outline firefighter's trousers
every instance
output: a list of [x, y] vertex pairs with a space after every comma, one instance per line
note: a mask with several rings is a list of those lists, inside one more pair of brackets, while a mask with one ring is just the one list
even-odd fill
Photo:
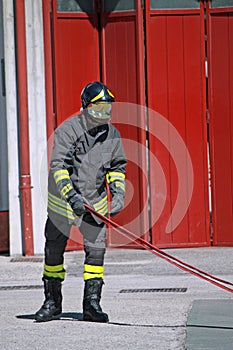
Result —
[[[104, 256], [106, 248], [106, 227], [104, 223], [97, 224], [93, 217], [88, 213], [84, 214], [84, 215], [79, 229], [83, 236], [83, 240], [85, 255], [84, 268], [84, 272], [83, 276], [85, 281], [94, 278], [103, 278], [104, 268]], [[45, 227], [45, 259], [43, 276], [48, 279], [51, 278], [59, 278], [63, 281], [65, 277], [64, 260], [64, 254], [70, 232], [71, 226], [66, 220], [61, 219], [53, 221], [48, 217]]]

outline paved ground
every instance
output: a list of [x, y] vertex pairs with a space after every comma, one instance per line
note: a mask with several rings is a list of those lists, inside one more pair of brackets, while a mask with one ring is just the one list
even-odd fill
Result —
[[226, 350], [233, 349], [233, 300], [229, 299], [215, 299], [211, 300], [195, 300], [188, 316], [187, 327], [187, 335], [186, 344], [187, 350], [197, 349]]
[[[82, 321], [82, 299], [83, 287], [82, 274], [83, 252], [66, 252], [65, 261], [67, 276], [63, 286], [63, 294], [64, 298], [62, 319], [45, 323], [36, 323], [33, 318], [34, 312], [40, 307], [43, 300], [43, 293], [41, 277], [43, 260], [42, 255], [30, 258], [0, 256], [0, 350], [42, 349], [51, 350], [70, 349], [123, 350], [127, 349], [138, 350], [146, 349], [167, 350], [182, 350], [186, 348], [187, 319], [194, 302], [212, 302], [211, 309], [221, 301], [231, 301], [232, 294], [184, 272], [144, 250], [128, 250], [108, 250], [106, 255], [105, 272], [105, 285], [103, 291], [102, 306], [104, 311], [109, 314], [110, 322], [106, 324], [87, 323]], [[187, 249], [171, 249], [167, 251], [177, 257], [206, 271], [219, 277], [233, 281], [233, 248], [191, 248]], [[168, 292], [165, 288], [187, 288], [187, 292]], [[200, 344], [188, 348], [188, 350], [209, 349]], [[121, 293], [126, 289], [144, 289], [144, 292], [133, 292]], [[162, 291], [147, 292], [147, 289], [165, 289]]]

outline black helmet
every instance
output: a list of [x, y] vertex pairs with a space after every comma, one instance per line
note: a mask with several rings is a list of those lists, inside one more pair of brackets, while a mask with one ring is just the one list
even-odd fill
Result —
[[88, 84], [85, 86], [81, 93], [82, 108], [84, 109], [88, 107], [90, 104], [102, 101], [110, 102], [114, 102], [115, 100], [114, 96], [107, 86], [100, 82], [96, 81]]

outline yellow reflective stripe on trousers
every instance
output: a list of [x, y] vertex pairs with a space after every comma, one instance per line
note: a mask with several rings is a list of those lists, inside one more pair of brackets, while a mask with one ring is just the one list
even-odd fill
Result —
[[107, 182], [110, 183], [117, 180], [122, 181], [126, 180], [125, 179], [125, 174], [124, 174], [120, 172], [109, 172], [106, 176]]
[[63, 170], [59, 170], [54, 173], [54, 176], [53, 174], [56, 184], [60, 181], [64, 179], [70, 179], [68, 170], [66, 169], [61, 169]]
[[84, 281], [91, 279], [98, 278], [104, 279], [104, 275], [102, 274], [95, 274], [85, 273], [84, 271], [83, 276]]
[[84, 280], [86, 280], [96, 278], [104, 278], [104, 267], [102, 266], [98, 266], [86, 264], [84, 264], [84, 271], [83, 276]]
[[72, 220], [74, 220], [73, 210], [71, 208], [69, 204], [65, 201], [54, 195], [49, 192], [48, 195], [48, 208], [54, 212], [58, 214], [66, 217]]
[[63, 280], [64, 280], [65, 276], [65, 271], [64, 266], [63, 264], [54, 266], [51, 266], [44, 264], [44, 269], [43, 276], [53, 278], [59, 278]]
[[103, 273], [104, 271], [104, 266], [98, 266], [94, 265], [84, 264], [84, 272], [97, 273]]
[[107, 195], [104, 197], [99, 201], [97, 203], [93, 204], [94, 209], [99, 213], [103, 215], [107, 214], [108, 210], [108, 206]]

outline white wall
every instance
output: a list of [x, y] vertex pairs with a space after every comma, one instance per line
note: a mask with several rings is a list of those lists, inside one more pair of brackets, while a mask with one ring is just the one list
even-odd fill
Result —
[[18, 254], [22, 254], [22, 243], [21, 224], [20, 213], [19, 190], [19, 181], [18, 158], [18, 136], [17, 113], [16, 90], [16, 81], [15, 58], [14, 24], [13, 5], [13, 0], [3, 0], [4, 39], [5, 70], [6, 90], [6, 104], [7, 126], [8, 156], [8, 166], [9, 198], [9, 210], [10, 244], [10, 255]]
[[33, 187], [32, 192], [33, 226], [34, 246], [34, 253], [38, 254], [43, 252], [44, 244], [44, 228], [47, 212], [46, 208], [47, 186], [47, 149], [46, 126], [45, 91], [44, 62], [43, 22], [42, 9], [42, 0], [25, 0], [26, 31], [27, 49], [28, 88], [29, 125], [30, 149], [31, 183]]
[[[47, 184], [47, 149], [46, 126], [45, 95], [44, 58], [43, 28], [42, 5], [42, 0], [25, 0], [26, 28], [27, 52], [28, 87], [29, 127], [30, 147], [30, 160], [32, 191], [33, 228], [34, 244], [34, 250], [35, 254], [39, 254], [43, 253], [44, 243], [44, 227], [47, 214], [46, 210]], [[13, 0], [3, 0], [4, 34], [5, 73], [6, 75], [6, 103], [7, 125], [8, 154], [9, 206], [10, 240], [10, 255], [22, 254], [22, 237], [19, 192], [19, 164], [17, 108], [16, 73], [15, 50]]]

